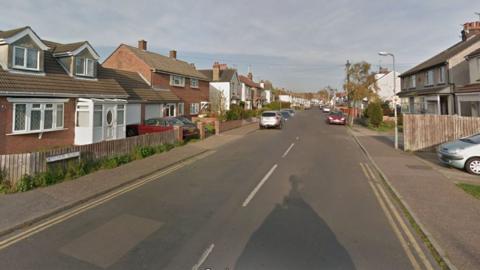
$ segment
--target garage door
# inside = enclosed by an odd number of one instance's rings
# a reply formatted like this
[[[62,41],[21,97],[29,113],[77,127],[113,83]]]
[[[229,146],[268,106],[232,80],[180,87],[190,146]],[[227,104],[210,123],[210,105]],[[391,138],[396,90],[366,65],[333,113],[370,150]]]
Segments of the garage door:
[[[161,111],[161,104],[149,104],[145,106],[145,120],[148,119],[153,118],[157,118],[162,116]]]
[[[140,124],[141,122],[141,105],[139,104],[127,104],[127,112],[126,123],[127,125],[132,124]]]

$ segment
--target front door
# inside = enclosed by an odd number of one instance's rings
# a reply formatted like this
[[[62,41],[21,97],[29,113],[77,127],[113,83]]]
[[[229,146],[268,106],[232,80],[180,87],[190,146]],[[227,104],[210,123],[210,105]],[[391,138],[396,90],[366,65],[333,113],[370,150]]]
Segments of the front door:
[[[115,123],[116,111],[116,105],[114,104],[105,104],[104,107],[104,140],[111,140],[116,138],[115,127],[116,127]]]

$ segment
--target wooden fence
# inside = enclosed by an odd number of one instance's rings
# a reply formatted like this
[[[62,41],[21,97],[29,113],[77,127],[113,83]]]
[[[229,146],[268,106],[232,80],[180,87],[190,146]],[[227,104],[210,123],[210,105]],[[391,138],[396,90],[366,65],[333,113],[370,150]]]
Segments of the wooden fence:
[[[404,151],[415,151],[428,150],[440,144],[453,140],[478,133],[480,133],[480,117],[467,117],[444,115],[422,115],[404,114],[403,119]]]
[[[100,159],[105,157],[122,155],[130,153],[137,147],[146,146],[153,146],[168,143],[174,143],[176,140],[175,131],[171,129],[164,132],[143,135],[116,140],[99,142],[94,144],[75,146],[48,150],[48,151],[18,154],[0,155],[0,172],[4,174],[5,179],[13,184],[26,174],[31,175],[47,171],[47,159],[66,154],[71,154],[80,153],[79,158],[85,158]]]

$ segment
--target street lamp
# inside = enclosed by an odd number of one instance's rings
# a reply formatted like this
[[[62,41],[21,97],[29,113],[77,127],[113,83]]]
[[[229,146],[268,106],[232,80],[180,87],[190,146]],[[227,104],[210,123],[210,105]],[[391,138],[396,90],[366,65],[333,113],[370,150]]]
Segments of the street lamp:
[[[394,110],[395,134],[395,138],[394,143],[395,149],[398,149],[398,120],[397,113],[396,94],[396,81],[395,62],[395,57],[393,53],[385,52],[379,52],[378,54],[381,56],[391,56],[393,61],[393,96],[394,106]]]

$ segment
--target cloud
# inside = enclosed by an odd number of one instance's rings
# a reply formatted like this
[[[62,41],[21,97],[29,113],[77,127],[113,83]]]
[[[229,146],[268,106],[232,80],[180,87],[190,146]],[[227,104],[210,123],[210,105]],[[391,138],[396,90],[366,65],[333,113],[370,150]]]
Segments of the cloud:
[[[453,44],[459,40],[460,25],[466,21],[475,20],[474,9],[480,10],[480,3],[474,4],[466,0],[453,1],[445,0],[426,1],[408,0],[403,1],[387,0],[380,1],[330,0],[258,0],[216,1],[212,0],[142,1],[84,0],[66,1],[55,1],[17,0],[0,3],[5,11],[0,19],[0,30],[26,25],[32,26],[43,38],[66,42],[89,40],[105,56],[120,43],[136,44],[137,39],[147,39],[150,48],[164,52],[174,47],[188,61],[196,63],[198,67],[209,67],[214,59],[222,60],[238,67],[244,73],[251,64],[256,76],[274,81],[275,85],[302,90],[316,90],[327,85],[341,87],[343,78],[343,66],[347,59],[354,61],[366,60],[374,65],[390,63],[388,58],[383,59],[376,54],[380,49],[395,52],[401,71],[408,68]]]

